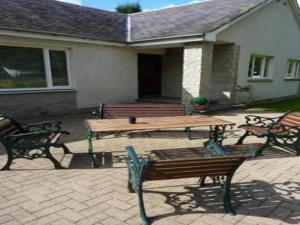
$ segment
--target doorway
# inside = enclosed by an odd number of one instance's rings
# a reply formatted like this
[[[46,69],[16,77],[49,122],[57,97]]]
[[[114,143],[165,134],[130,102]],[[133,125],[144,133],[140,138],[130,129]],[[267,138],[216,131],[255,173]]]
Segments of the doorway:
[[[138,82],[139,96],[140,98],[155,97],[160,97],[161,95],[161,90],[162,60],[162,56],[158,55],[143,54],[139,54],[138,57]]]

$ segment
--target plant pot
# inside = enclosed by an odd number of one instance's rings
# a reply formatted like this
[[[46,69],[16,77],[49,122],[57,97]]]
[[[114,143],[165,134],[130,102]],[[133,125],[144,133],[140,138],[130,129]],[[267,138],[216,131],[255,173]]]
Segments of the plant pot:
[[[196,111],[202,111],[206,109],[208,105],[193,105],[193,110]]]

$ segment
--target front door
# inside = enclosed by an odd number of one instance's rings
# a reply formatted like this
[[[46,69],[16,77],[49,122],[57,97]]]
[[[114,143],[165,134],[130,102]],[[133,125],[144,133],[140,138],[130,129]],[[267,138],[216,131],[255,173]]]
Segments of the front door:
[[[161,71],[162,57],[159,55],[139,54],[138,59],[138,74],[139,92],[139,96],[140,98],[147,97],[156,97],[161,96]]]

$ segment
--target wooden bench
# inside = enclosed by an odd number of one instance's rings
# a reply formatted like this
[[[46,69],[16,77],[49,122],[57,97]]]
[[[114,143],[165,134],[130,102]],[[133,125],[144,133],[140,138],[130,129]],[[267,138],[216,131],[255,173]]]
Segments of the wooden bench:
[[[102,103],[93,114],[97,119],[118,119],[132,117],[160,117],[179,116],[183,116],[190,115],[187,105],[181,104],[149,104],[151,103],[143,104],[139,104],[141,103],[135,104],[136,103],[128,104],[106,104]],[[190,128],[185,128],[189,139],[191,138]]]
[[[12,163],[14,159],[22,158],[32,160],[38,158],[48,158],[54,165],[56,169],[61,169],[63,168],[59,162],[54,158],[49,150],[51,147],[58,148],[63,148],[65,154],[71,153],[62,141],[64,136],[70,133],[61,130],[62,122],[58,121],[53,121],[34,124],[23,125],[19,123],[11,118],[6,116],[0,116],[0,141],[3,145],[7,154],[7,161],[5,165],[0,169],[5,170],[9,170]]]
[[[261,155],[263,151],[267,148],[272,146],[276,146],[296,152],[296,155],[300,155],[300,112],[289,111],[281,116],[273,118],[258,116],[250,115],[246,116],[246,124],[240,126],[240,128],[244,129],[245,131],[244,135],[238,140],[237,145],[243,144],[245,138],[252,135],[261,138],[266,138],[266,143],[258,150],[258,155]]]
[[[151,117],[174,116],[181,116],[188,115],[188,110],[187,105],[179,104],[136,104],[101,104],[99,108],[92,114],[98,119],[114,119],[127,118],[131,116],[134,117]]]
[[[231,181],[235,172],[239,167],[249,156],[234,155],[234,156],[227,155],[223,148],[215,143],[209,143],[207,146],[207,157],[192,157],[179,159],[165,160],[153,159],[152,157],[148,157],[139,159],[133,147],[127,147],[128,155],[128,159],[127,163],[129,172],[128,188],[130,193],[134,192],[138,194],[140,213],[142,224],[147,225],[152,224],[148,217],[147,217],[143,199],[143,183],[146,181],[151,181],[172,179],[189,178],[195,177],[200,178],[199,182],[200,186],[205,184],[205,177],[212,177],[214,181],[217,179],[224,189],[224,208],[226,213],[235,213],[231,203],[230,191]]]

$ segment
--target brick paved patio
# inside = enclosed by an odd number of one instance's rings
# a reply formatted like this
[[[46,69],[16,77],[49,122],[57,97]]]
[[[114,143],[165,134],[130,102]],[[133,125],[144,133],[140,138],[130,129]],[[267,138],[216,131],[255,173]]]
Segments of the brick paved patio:
[[[117,139],[110,137],[96,142],[95,150],[109,152],[114,151],[113,162],[108,162],[100,169],[90,169],[90,162],[86,154],[87,150],[87,141],[85,140],[82,119],[90,116],[82,114],[68,117],[50,118],[63,120],[65,124],[65,129],[73,133],[68,139],[68,147],[76,154],[64,157],[59,150],[55,155],[69,170],[53,170],[52,165],[48,160],[41,159],[33,161],[17,160],[12,167],[12,171],[6,172],[0,172],[0,224],[15,225],[20,224],[35,225],[66,225],[70,224],[85,225],[93,224],[110,225],[132,225],[139,224],[137,198],[135,194],[129,194],[127,190],[127,172],[123,159],[125,146],[132,145],[137,149],[139,154],[145,154],[151,150],[165,148],[196,147],[202,144],[207,135],[207,131],[194,131],[194,140],[188,141],[184,133],[178,129],[168,132],[156,132],[149,135],[141,134],[131,135],[129,139],[125,136]],[[148,214],[153,220],[155,225],[182,225],[237,224],[241,225],[260,224],[300,224],[300,168],[299,159],[288,153],[275,149],[269,149],[263,158],[245,162],[234,177],[233,194],[234,204],[237,210],[237,216],[230,216],[223,213],[220,189],[210,185],[204,188],[198,189],[195,179],[189,179],[151,182],[145,183],[145,201]],[[246,112],[232,111],[218,117],[241,124]],[[235,128],[227,134],[226,143],[231,144],[235,142],[240,132]],[[256,139],[248,140],[253,143],[260,142]]]

